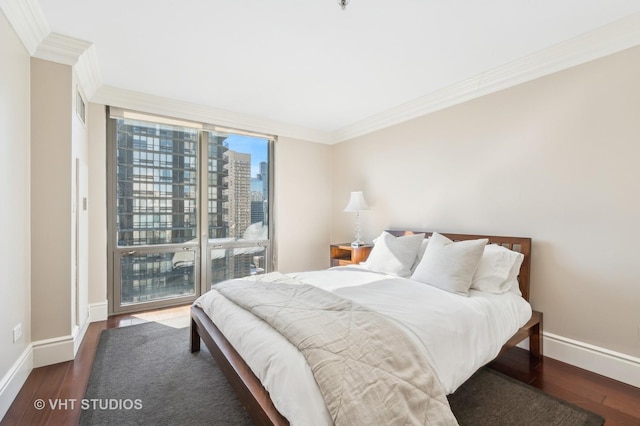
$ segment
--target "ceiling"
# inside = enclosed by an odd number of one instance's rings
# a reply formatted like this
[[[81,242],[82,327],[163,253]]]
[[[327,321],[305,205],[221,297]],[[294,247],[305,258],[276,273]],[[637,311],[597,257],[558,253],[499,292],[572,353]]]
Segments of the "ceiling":
[[[93,43],[101,80],[97,92],[109,89],[157,96],[271,124],[276,132],[279,124],[307,130],[331,143],[357,133],[373,127],[372,117],[384,121],[385,114],[447,90],[496,70],[537,57],[569,40],[582,37],[582,47],[611,33],[601,29],[640,13],[640,0],[445,0],[351,0],[344,12],[334,0],[33,0],[41,9],[51,32]],[[556,56],[569,54],[556,49]],[[596,36],[584,39],[590,32]]]

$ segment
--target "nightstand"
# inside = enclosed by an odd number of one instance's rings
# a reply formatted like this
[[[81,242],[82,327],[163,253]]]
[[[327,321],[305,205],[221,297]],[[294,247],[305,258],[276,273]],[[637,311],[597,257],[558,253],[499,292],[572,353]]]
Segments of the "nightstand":
[[[370,253],[373,247],[372,243],[357,247],[352,247],[350,243],[343,243],[341,244],[332,244],[330,247],[330,260],[331,266],[342,266],[354,264],[358,264],[366,260]]]

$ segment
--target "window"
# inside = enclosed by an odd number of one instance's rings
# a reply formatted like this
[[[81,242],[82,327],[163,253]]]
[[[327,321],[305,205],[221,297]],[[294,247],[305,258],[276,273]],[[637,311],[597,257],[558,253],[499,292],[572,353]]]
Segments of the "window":
[[[109,165],[109,188],[110,304],[111,312],[124,312],[188,302],[194,299],[213,284],[226,279],[264,273],[271,270],[271,241],[270,222],[272,205],[270,198],[273,177],[271,172],[274,137],[217,130],[212,126],[123,111],[111,108],[108,127]]]

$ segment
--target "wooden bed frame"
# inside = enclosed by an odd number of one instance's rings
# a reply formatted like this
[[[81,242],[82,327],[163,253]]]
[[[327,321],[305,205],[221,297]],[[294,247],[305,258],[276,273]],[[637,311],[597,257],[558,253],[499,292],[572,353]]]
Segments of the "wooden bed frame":
[[[245,407],[256,425],[288,425],[289,423],[277,410],[273,404],[268,393],[264,388],[259,380],[221,332],[201,308],[193,306],[191,310],[191,352],[196,352],[200,350],[200,340],[204,342],[217,363],[236,392],[239,399]],[[525,238],[441,233],[454,241],[488,238],[489,243],[495,243],[523,254],[524,258],[518,279],[521,292],[525,299],[529,301],[531,253],[531,238]],[[530,356],[537,362],[542,362],[542,313],[534,311],[532,317],[503,347],[500,354],[529,337]],[[409,231],[389,230],[391,234],[397,236],[423,233],[423,231]],[[429,237],[431,232],[424,232]]]

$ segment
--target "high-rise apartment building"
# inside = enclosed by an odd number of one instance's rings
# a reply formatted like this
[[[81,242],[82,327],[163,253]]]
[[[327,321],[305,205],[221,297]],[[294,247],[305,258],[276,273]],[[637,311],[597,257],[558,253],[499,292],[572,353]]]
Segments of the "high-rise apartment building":
[[[207,145],[207,203],[208,225],[208,239],[225,238],[229,236],[229,224],[226,218],[228,195],[228,168],[226,165],[228,157],[225,153],[229,150],[225,143],[226,137],[209,131]]]
[[[251,154],[241,153],[229,150],[225,154],[227,160],[226,167],[228,172],[227,203],[224,220],[230,227],[228,236],[234,238],[242,238],[245,231],[251,223]]]
[[[118,247],[151,246],[166,244],[180,244],[197,238],[197,164],[198,130],[158,124],[125,120],[116,120],[116,141],[117,165],[116,172],[117,238],[116,243]],[[119,257],[121,304],[135,303],[193,291],[192,287],[184,286],[184,276],[173,274],[173,254],[165,252],[149,253],[131,251],[130,255]]]

